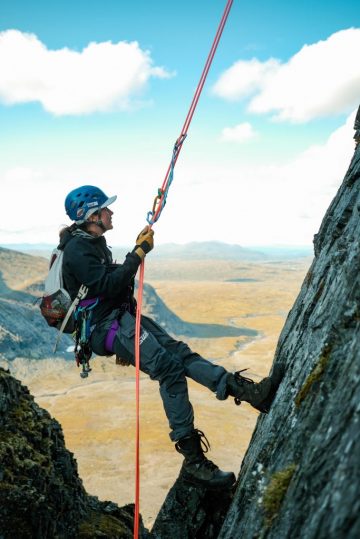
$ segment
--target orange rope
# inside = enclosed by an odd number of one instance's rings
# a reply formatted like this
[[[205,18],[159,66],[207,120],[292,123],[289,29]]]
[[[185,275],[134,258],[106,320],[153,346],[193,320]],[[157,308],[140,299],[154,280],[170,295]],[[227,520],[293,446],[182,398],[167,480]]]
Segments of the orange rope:
[[[142,299],[143,295],[144,269],[144,259],[140,266],[139,284],[138,288],[137,307],[135,329],[135,357],[136,379],[136,446],[135,467],[136,471],[135,484],[135,501],[134,524],[134,538],[138,539],[139,523],[139,509],[140,487],[140,474],[139,457],[140,453],[139,449],[140,443],[140,340]]]
[[[141,318],[141,313],[144,278],[144,260],[140,266],[135,330],[135,357],[136,379],[136,466],[135,493],[134,530],[134,539],[138,539],[139,527],[139,506],[140,484],[139,455],[140,425],[140,344]],[[177,141],[182,141],[186,136],[188,130],[198,102],[209,70],[233,2],[233,0],[228,0],[218,28],[209,54],[207,59],[184,124],[179,137]],[[153,210],[154,216],[153,223],[157,220],[161,212],[163,205],[162,203],[167,190],[170,172],[176,162],[182,147],[181,142],[172,161],[169,166],[160,192],[161,196],[157,196],[154,201]]]

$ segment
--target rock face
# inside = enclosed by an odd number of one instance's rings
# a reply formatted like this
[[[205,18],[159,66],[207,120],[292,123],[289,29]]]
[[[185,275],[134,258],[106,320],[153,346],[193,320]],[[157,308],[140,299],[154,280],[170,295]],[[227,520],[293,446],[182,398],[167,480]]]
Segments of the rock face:
[[[188,497],[180,476],[169,493],[155,523],[153,531],[157,538],[190,539],[216,538],[221,539],[356,539],[360,537],[360,223],[360,139],[358,130],[355,137],[357,148],[343,183],[325,216],[319,232],[314,238],[315,258],[279,339],[274,362],[285,362],[286,373],[268,415],[261,414],[242,465],[233,499],[231,493],[218,493],[218,514],[208,501],[214,495],[199,488],[195,489],[196,495],[188,487]]]
[[[133,505],[122,508],[111,502],[102,502],[86,493],[77,472],[77,466],[72,454],[65,447],[61,426],[36,404],[26,388],[4,370],[0,368],[0,538],[5,539],[15,539],[89,538],[97,537],[126,538],[133,538]],[[140,537],[148,537],[147,533],[141,525]]]
[[[157,517],[152,530],[152,537],[155,539],[190,539],[194,538],[203,539],[212,539],[218,537],[219,533],[232,499],[233,495],[232,490],[210,490],[204,487],[191,485],[182,478],[181,471],[179,477],[169,492],[167,497]]]
[[[360,146],[358,145],[343,183],[325,216],[319,232],[314,238],[315,258],[279,339],[275,361],[285,361],[287,366],[286,374],[269,415],[260,416],[241,469],[236,494],[218,538],[224,539],[237,538],[248,539],[256,537],[277,538],[351,539],[360,537],[360,243]]]

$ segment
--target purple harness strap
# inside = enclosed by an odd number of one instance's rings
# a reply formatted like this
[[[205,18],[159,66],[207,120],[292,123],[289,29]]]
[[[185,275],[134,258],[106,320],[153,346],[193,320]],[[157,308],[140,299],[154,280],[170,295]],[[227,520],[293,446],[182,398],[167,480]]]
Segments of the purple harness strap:
[[[80,301],[79,306],[85,308],[92,305],[98,301],[101,301],[103,298],[103,296],[100,296],[96,298],[91,298]]]
[[[110,328],[106,336],[105,341],[105,349],[110,352],[113,352],[113,344],[115,339],[116,333],[119,327],[119,322],[116,318],[112,323]]]

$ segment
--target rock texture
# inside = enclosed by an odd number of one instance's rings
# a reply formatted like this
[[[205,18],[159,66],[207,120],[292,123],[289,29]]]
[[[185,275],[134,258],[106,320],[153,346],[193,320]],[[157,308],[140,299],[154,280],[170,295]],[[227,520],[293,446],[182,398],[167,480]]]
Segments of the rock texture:
[[[133,506],[126,506],[122,508],[111,502],[102,502],[86,493],[77,472],[77,466],[72,454],[65,447],[61,425],[36,404],[26,388],[4,370],[0,368],[0,538],[5,539],[52,539],[56,537],[65,539],[102,537],[113,538],[133,538]],[[141,538],[149,535],[141,525]]]
[[[216,538],[221,539],[356,539],[360,537],[360,224],[360,147],[358,143],[355,153],[342,185],[325,216],[319,232],[314,238],[315,258],[279,339],[274,361],[286,363],[286,373],[269,414],[261,414],[240,471],[234,496],[224,520],[222,512],[217,513],[206,504],[211,493],[198,488],[195,493],[189,490],[186,503],[186,491],[180,477],[169,493],[157,519],[153,530],[157,538],[188,539]],[[230,503],[231,494],[217,493],[218,504]],[[359,131],[360,111],[355,128]],[[360,141],[357,130],[355,140]]]
[[[170,491],[157,517],[152,530],[152,536],[156,539],[188,539],[192,538],[205,539],[209,539],[216,538],[219,533],[232,499],[234,493],[230,490],[210,490],[204,487],[192,485],[184,481],[180,472],[179,477]]]
[[[325,216],[318,234],[314,238],[315,258],[279,339],[275,361],[286,361],[287,371],[269,415],[260,417],[242,466],[233,503],[219,535],[221,539],[239,538],[246,539],[254,538],[353,539],[360,537],[360,274],[360,146],[358,145],[343,183]]]

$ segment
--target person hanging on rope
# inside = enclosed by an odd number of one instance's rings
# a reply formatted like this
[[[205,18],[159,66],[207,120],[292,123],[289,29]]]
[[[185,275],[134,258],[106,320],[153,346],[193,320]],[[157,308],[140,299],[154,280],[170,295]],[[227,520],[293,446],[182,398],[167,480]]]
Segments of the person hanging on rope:
[[[154,246],[154,231],[149,226],[141,231],[136,240],[133,250],[127,254],[122,264],[114,264],[104,234],[113,228],[112,219],[113,211],[108,208],[116,200],[116,196],[108,197],[97,186],[85,185],[71,191],[65,199],[65,211],[74,224],[62,230],[59,248],[63,250],[63,273],[64,285],[73,300],[82,284],[89,288],[87,298],[100,298],[93,311],[90,342],[94,353],[101,356],[115,355],[128,364],[135,364],[134,352],[136,301],[134,297],[134,278],[140,264]],[[193,409],[189,399],[187,378],[191,378],[214,393],[220,401],[232,396],[238,404],[244,400],[262,413],[268,412],[283,375],[283,365],[275,365],[272,374],[257,383],[241,375],[241,371],[231,374],[225,368],[207,360],[191,350],[186,343],[174,339],[158,324],[144,314],[141,318],[140,353],[140,369],[158,382],[165,412],[171,429],[170,438],[175,444],[176,450],[184,456],[182,475],[188,481],[214,488],[228,488],[236,481],[233,472],[224,472],[204,455],[210,446],[203,432],[195,428]]]

